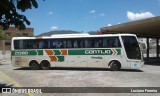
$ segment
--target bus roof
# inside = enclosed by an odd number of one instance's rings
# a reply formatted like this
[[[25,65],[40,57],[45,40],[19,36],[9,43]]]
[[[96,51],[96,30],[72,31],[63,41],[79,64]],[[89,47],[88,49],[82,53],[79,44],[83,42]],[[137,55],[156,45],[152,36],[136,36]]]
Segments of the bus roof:
[[[58,38],[76,38],[89,37],[104,37],[117,36],[137,36],[134,34],[110,34],[96,35],[87,35],[85,34],[81,35],[77,34],[65,35],[67,34],[63,35],[65,34],[61,35],[57,34],[59,35],[46,36],[42,37],[14,37],[11,39],[45,39]]]

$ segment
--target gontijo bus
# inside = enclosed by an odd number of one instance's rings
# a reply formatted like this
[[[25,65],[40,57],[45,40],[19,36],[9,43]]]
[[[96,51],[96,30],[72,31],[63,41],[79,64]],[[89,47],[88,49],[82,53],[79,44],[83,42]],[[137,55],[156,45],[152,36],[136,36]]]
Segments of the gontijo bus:
[[[11,57],[12,61],[12,65],[16,67],[30,67],[30,68],[35,70],[40,68],[44,69],[48,69],[51,67],[82,67],[109,68],[112,70],[127,69],[140,69],[143,65],[142,55],[140,50],[139,43],[138,43],[136,35],[130,34],[122,34],[94,35],[82,34],[84,35],[79,34],[77,35],[72,34],[70,35],[55,35],[48,37],[14,37],[12,40],[11,51],[12,49]]]

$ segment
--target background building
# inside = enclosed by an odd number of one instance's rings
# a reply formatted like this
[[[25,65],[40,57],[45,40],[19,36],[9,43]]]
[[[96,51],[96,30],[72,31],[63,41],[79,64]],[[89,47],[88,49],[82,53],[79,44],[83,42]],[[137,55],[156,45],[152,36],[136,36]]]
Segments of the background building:
[[[9,29],[8,30],[0,31],[0,32],[4,32],[0,34],[4,34],[5,38],[6,36],[5,41],[5,45],[4,43],[5,47],[5,50],[10,50],[11,48],[11,41],[12,37],[33,37],[34,35],[34,28],[27,28],[24,30],[20,30],[14,27],[9,27]],[[2,48],[3,44],[3,40],[0,40],[0,47],[1,45],[0,50],[3,50],[3,46]]]
[[[138,40],[140,40],[140,42],[142,42],[146,43],[147,47],[146,52],[144,55],[146,61],[151,61],[149,60],[154,61],[152,60],[157,61],[158,61],[159,65],[160,59],[160,16],[156,16],[158,17],[154,17],[140,20],[124,23],[116,25],[110,26],[105,27],[101,28],[101,34],[113,34],[120,33],[118,34],[125,33],[135,34],[139,37],[137,38],[142,38]]]

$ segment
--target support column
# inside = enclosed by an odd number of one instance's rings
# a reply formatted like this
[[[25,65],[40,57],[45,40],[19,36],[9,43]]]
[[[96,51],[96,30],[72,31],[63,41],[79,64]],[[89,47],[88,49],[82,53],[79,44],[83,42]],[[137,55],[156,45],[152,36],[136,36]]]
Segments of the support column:
[[[156,38],[157,51],[157,58],[159,58],[159,38]]]
[[[147,61],[149,58],[149,37],[147,37]]]

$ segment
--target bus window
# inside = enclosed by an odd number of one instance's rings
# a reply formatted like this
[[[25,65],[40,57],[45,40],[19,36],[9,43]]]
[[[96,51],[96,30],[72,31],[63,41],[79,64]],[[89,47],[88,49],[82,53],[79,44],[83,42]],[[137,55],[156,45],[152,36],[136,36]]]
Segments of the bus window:
[[[103,47],[109,48],[113,48],[111,47],[115,48],[114,47],[118,48],[116,47],[121,47],[120,41],[118,37],[107,37],[103,39]]]
[[[82,39],[80,42],[80,48],[84,48],[84,41]]]
[[[121,47],[120,42],[118,37],[114,37],[114,38],[113,42],[114,40],[113,44],[114,42],[113,46],[116,47]]]
[[[25,44],[24,40],[14,40],[14,49],[25,49],[24,43]]]
[[[43,47],[41,48],[46,49],[51,48],[49,47],[50,45],[49,40],[43,40]]]
[[[59,40],[59,48],[63,48],[63,42]]]
[[[67,48],[67,44],[66,40],[63,40],[63,47],[66,48]]]
[[[89,48],[89,44],[88,39],[85,39],[84,44],[85,42],[85,48]]]
[[[37,47],[35,40],[25,40],[27,49],[36,49]]]
[[[102,40],[100,39],[98,40],[99,48],[102,48]]]
[[[78,48],[78,42],[79,41],[75,40],[73,46],[74,44],[74,48]]]
[[[14,49],[20,49],[20,43],[19,45],[20,40],[14,40]]]
[[[94,44],[94,48],[98,48],[99,46],[98,41],[95,41]]]
[[[67,48],[72,48],[72,44],[71,40],[67,40]]]
[[[62,42],[60,40],[56,40],[56,42],[55,40],[56,48],[63,48]]]
[[[43,49],[43,43],[44,43],[41,39],[39,42],[38,40],[37,47],[39,49]]]
[[[103,38],[103,48],[107,48],[108,47],[107,38]]]
[[[54,39],[50,40],[50,48],[56,48],[56,43]]]

